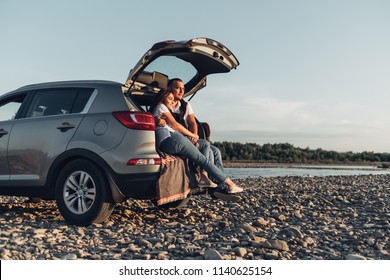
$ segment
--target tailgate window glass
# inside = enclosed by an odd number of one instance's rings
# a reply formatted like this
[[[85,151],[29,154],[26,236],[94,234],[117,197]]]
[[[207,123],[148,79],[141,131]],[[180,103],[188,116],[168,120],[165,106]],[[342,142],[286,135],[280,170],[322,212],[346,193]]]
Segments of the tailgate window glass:
[[[198,73],[195,67],[190,63],[176,57],[172,56],[161,56],[155,60],[150,63],[145,69],[145,71],[150,72],[154,72],[154,71],[158,72],[163,73],[168,76],[169,79],[176,78],[180,78],[185,84],[195,77]]]

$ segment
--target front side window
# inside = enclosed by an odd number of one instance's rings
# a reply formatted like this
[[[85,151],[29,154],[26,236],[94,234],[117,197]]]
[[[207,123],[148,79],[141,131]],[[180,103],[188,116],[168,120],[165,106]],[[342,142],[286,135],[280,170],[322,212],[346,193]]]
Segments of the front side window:
[[[15,119],[16,115],[18,111],[21,106],[25,96],[23,95],[24,96],[19,96],[2,103],[1,105],[0,103],[0,121],[6,121]]]
[[[34,96],[29,109],[26,115],[27,118],[34,117],[48,116],[57,115],[61,115],[73,113],[80,113],[84,108],[91,95],[93,90],[89,89],[60,89],[56,90],[52,90],[38,91],[34,93]]]

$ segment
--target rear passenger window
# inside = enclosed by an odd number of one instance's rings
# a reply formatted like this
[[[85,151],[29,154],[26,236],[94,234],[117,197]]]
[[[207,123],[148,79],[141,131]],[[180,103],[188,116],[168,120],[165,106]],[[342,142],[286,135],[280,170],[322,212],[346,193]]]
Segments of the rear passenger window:
[[[86,105],[92,94],[93,90],[91,89],[83,89],[79,91],[75,101],[73,107],[71,111],[73,113],[79,113],[83,111]]]
[[[91,96],[93,89],[59,89],[57,90],[52,90],[38,91],[34,93],[34,96],[29,109],[26,115],[27,118],[34,117],[48,116],[57,115],[61,115],[73,113],[78,113],[82,112],[89,99]]]

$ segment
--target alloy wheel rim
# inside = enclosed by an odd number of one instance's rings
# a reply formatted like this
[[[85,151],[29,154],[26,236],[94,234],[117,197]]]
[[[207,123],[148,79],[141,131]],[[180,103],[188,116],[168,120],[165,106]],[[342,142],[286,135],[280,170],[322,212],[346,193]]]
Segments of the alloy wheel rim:
[[[80,215],[86,213],[92,206],[96,198],[96,187],[95,183],[93,179],[87,172],[83,171],[75,171],[69,176],[65,182],[63,193],[64,201],[66,206],[72,213]]]

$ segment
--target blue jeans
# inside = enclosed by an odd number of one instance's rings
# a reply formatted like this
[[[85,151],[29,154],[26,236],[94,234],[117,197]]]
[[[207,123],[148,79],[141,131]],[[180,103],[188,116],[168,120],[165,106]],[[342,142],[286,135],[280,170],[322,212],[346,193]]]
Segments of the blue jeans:
[[[210,156],[212,152],[210,148],[210,142],[204,139],[198,139],[198,145],[199,143],[198,149],[211,163],[215,163],[212,160],[212,158]],[[201,171],[203,171],[203,168],[201,168]]]
[[[223,163],[222,159],[221,152],[218,148],[212,145],[210,145],[210,147],[208,157],[209,161],[215,165],[220,171],[224,172]],[[216,182],[216,180],[213,176],[209,176],[210,179],[214,182]]]
[[[216,146],[210,145],[210,150],[209,157],[211,162],[215,165],[223,172],[224,172],[223,163],[222,159],[221,152]]]
[[[179,133],[175,132],[176,133],[171,133],[171,137],[167,138],[161,142],[160,146],[158,147],[162,152],[173,155],[177,155],[182,157],[188,159],[193,162],[208,173],[212,177],[216,180],[217,183],[222,183],[229,177],[220,170],[220,169],[210,162],[208,158],[201,153],[188,138]]]

